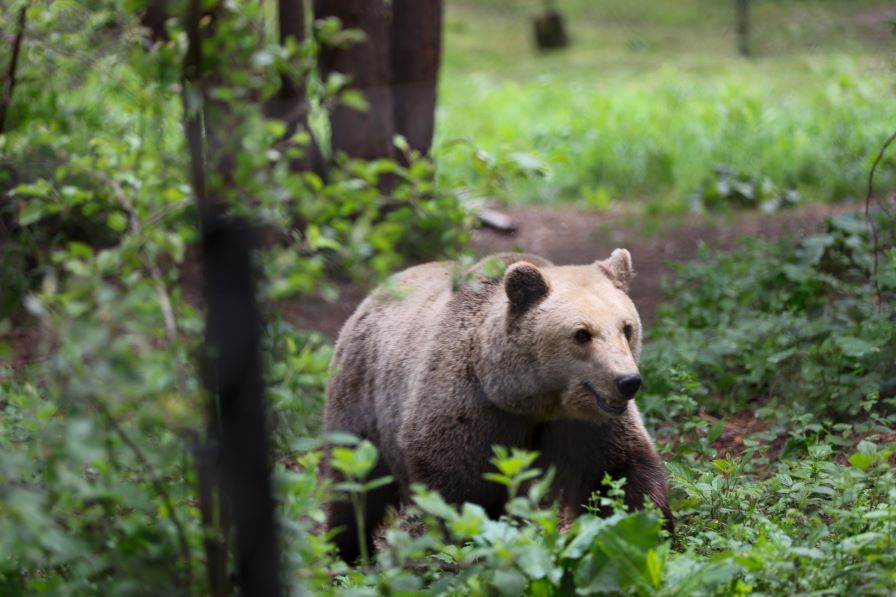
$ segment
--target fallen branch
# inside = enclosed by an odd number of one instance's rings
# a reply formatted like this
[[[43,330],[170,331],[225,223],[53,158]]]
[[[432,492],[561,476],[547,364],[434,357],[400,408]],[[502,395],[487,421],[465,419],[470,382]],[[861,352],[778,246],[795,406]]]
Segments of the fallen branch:
[[[502,233],[512,233],[516,231],[516,227],[510,217],[500,212],[487,208],[482,208],[477,213],[477,217],[483,226],[490,228]]]

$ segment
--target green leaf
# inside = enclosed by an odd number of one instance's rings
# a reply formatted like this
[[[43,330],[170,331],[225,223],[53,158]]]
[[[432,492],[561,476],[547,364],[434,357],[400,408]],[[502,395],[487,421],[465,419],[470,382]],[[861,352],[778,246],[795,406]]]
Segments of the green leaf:
[[[363,485],[363,491],[367,492],[372,491],[379,488],[387,485],[394,482],[394,477],[388,475],[373,480],[368,482]]]
[[[874,458],[871,456],[857,451],[848,458],[849,463],[856,468],[862,471],[866,470],[873,464]]]
[[[720,471],[725,475],[728,475],[736,468],[736,464],[734,462],[724,459],[714,459],[713,462],[714,467]]]
[[[492,578],[491,584],[496,588],[501,595],[506,595],[512,597],[517,597],[524,594],[527,584],[526,578],[522,573],[515,569],[503,569],[495,572]]]
[[[464,503],[460,516],[450,522],[450,528],[455,535],[462,538],[471,538],[479,536],[482,532],[483,525],[488,520],[488,516],[484,509],[479,505],[468,503]]]
[[[20,226],[27,226],[40,220],[45,214],[45,205],[43,201],[35,198],[31,198],[24,202],[24,204],[19,211],[18,221]]]
[[[847,357],[860,358],[868,354],[872,354],[879,351],[879,347],[861,338],[844,336],[834,336],[834,342]]]
[[[648,576],[651,584],[654,589],[658,589],[662,583],[663,562],[655,549],[650,549],[647,554],[646,561]]]
[[[711,443],[718,439],[724,429],[724,418],[721,418],[712,426],[707,434],[707,440]]]
[[[517,554],[516,558],[517,564],[525,573],[530,579],[537,580],[545,577],[552,568],[552,562],[549,554],[544,547],[537,545],[529,545],[521,549]]]
[[[572,528],[568,534],[572,536],[572,540],[562,553],[561,557],[567,559],[580,559],[585,553],[589,551],[597,535],[605,527],[613,523],[620,515],[615,515],[607,519],[590,516],[582,516],[577,519]]]
[[[413,497],[414,501],[419,508],[425,512],[442,519],[449,521],[453,521],[458,520],[459,516],[455,508],[448,504],[438,493],[430,491],[426,491],[422,493],[419,493]]]
[[[499,473],[485,473],[482,477],[486,480],[501,484],[507,486],[512,485],[512,479],[506,476]]]
[[[332,449],[331,456],[331,463],[334,468],[354,479],[362,479],[371,471],[377,460],[378,451],[374,445],[367,440],[363,440],[354,448],[337,447]]]
[[[340,102],[347,107],[360,112],[366,112],[369,108],[369,104],[361,91],[354,89],[349,89],[343,91],[340,95]]]

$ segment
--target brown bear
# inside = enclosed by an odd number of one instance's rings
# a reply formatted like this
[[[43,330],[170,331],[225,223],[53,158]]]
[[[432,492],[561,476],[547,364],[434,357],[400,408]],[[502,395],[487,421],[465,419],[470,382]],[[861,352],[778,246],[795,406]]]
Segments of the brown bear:
[[[666,492],[665,470],[632,399],[642,384],[637,364],[641,348],[641,319],[626,292],[633,273],[629,251],[617,248],[608,259],[583,266],[556,266],[538,256],[505,253],[484,259],[464,273],[448,261],[417,266],[397,274],[365,300],[345,324],[336,343],[325,411],[325,430],[350,432],[377,445],[382,456],[373,476],[393,475],[396,482],[371,492],[366,501],[367,542],[389,508],[408,500],[410,483],[424,483],[450,501],[480,503],[492,517],[500,515],[507,497],[505,487],[482,478],[492,467],[493,444],[539,451],[541,467],[556,467],[553,495],[565,510],[579,511],[594,491],[599,490],[605,474],[626,478],[625,502],[639,508],[647,495],[671,521]],[[348,502],[334,502],[328,513],[328,528],[341,530],[334,539],[343,558],[351,562],[360,552],[354,514]]]

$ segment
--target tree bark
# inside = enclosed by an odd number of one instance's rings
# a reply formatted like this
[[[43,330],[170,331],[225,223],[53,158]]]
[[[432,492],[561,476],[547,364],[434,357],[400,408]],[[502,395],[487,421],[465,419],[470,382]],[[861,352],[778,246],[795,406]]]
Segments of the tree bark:
[[[207,455],[211,462],[211,475],[205,467],[209,462],[200,461],[202,503],[206,509],[217,502],[217,511],[203,511],[203,524],[213,523],[222,537],[221,542],[206,542],[207,555],[217,561],[209,562],[209,588],[221,592],[222,574],[226,567],[226,540],[231,519],[236,535],[236,565],[241,595],[282,595],[275,506],[270,469],[271,462],[261,356],[261,316],[256,302],[252,253],[255,248],[255,234],[247,221],[227,215],[224,198],[233,184],[234,151],[238,151],[241,126],[225,101],[211,100],[208,88],[225,80],[221,68],[241,68],[226,61],[238,57],[202,55],[205,48],[216,51],[215,19],[204,29],[200,27],[202,0],[190,0],[185,25],[189,42],[183,65],[185,130],[190,154],[192,180],[200,217],[206,326],[206,350],[202,361],[205,385],[209,396]],[[218,4],[212,17],[227,18],[227,12]],[[219,499],[208,495],[209,476]]]
[[[393,17],[392,26],[392,62],[394,89],[394,114],[395,132],[404,136],[412,148],[424,154],[429,152],[434,134],[438,71],[441,57],[441,35],[443,8],[443,0],[392,0]]]
[[[0,133],[4,132],[7,114],[12,102],[14,86],[16,82],[18,62],[26,27],[26,7],[22,7],[19,12],[17,22],[17,29],[13,41],[11,54],[7,69],[4,77],[2,95],[0,98]]]
[[[367,111],[359,111],[344,105],[337,105],[330,116],[333,153],[343,152],[350,157],[364,159],[391,158],[394,154],[393,138],[394,122],[391,84],[390,35],[391,14],[383,0],[314,0],[315,18],[338,17],[344,28],[359,29],[365,33],[366,40],[346,48],[324,47],[320,56],[321,77],[325,80],[329,74],[338,72],[350,76],[348,88],[362,91],[368,104]]]
[[[277,95],[269,101],[267,108],[268,114],[283,121],[286,125],[286,136],[289,137],[299,130],[310,131],[308,120],[310,109],[305,82],[307,74],[302,72],[297,79],[288,72],[281,77],[281,87]],[[304,0],[278,0],[279,37],[281,45],[285,45],[291,37],[301,44],[307,38]],[[298,172],[312,170],[323,176],[323,160],[315,140],[311,138],[302,157],[292,160],[291,169]]]
[[[168,14],[167,0],[151,0],[146,7],[141,15],[140,19],[142,26],[148,30],[149,34],[149,41],[153,43],[161,41],[166,41],[168,38],[165,27],[165,23],[169,15]]]

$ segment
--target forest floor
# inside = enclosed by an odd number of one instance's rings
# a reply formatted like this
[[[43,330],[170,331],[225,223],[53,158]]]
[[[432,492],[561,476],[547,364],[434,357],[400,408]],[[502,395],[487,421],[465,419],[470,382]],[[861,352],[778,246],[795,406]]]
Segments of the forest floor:
[[[500,211],[510,217],[516,229],[515,233],[502,233],[486,228],[477,229],[472,236],[472,247],[478,256],[507,251],[521,251],[540,255],[559,265],[588,263],[608,257],[615,247],[627,248],[632,254],[636,273],[631,289],[631,295],[646,326],[653,322],[657,308],[664,300],[663,279],[672,273],[668,263],[694,258],[701,243],[727,250],[734,248],[745,238],[775,238],[804,235],[815,231],[828,215],[861,209],[857,203],[809,203],[795,209],[768,214],[741,211],[723,215],[693,215],[671,218],[653,230],[641,224],[642,217],[627,211],[586,212],[565,206],[516,205],[501,207]],[[302,329],[317,331],[330,338],[335,338],[343,324],[367,293],[367,289],[353,283],[340,283],[338,300],[332,302],[319,298],[304,298],[286,303],[282,308],[284,317]]]
[[[692,215],[669,218],[657,226],[656,219],[620,209],[597,213],[578,210],[569,206],[516,205],[499,207],[500,211],[510,217],[516,229],[514,233],[503,233],[484,227],[473,231],[471,246],[478,256],[507,251],[523,251],[540,255],[558,264],[583,264],[606,258],[615,247],[625,247],[632,253],[637,275],[632,283],[631,295],[646,326],[654,321],[657,308],[664,300],[663,280],[674,273],[669,263],[693,259],[702,244],[730,251],[746,238],[772,239],[805,235],[817,230],[828,216],[861,209],[858,203],[808,203],[795,209],[768,214],[743,211],[720,215]],[[287,301],[281,305],[282,316],[301,329],[318,332],[334,340],[342,325],[370,290],[362,285],[341,281],[337,301],[328,301],[320,297],[304,297]],[[11,347],[10,354],[0,356],[0,365],[19,369],[38,359],[47,350],[38,328],[20,320],[0,338]],[[764,428],[766,424],[751,413],[741,413],[725,418],[723,431],[713,445],[722,453],[739,454],[744,448],[743,439]],[[187,260],[182,277],[185,293],[199,302],[199,263],[193,258]]]

